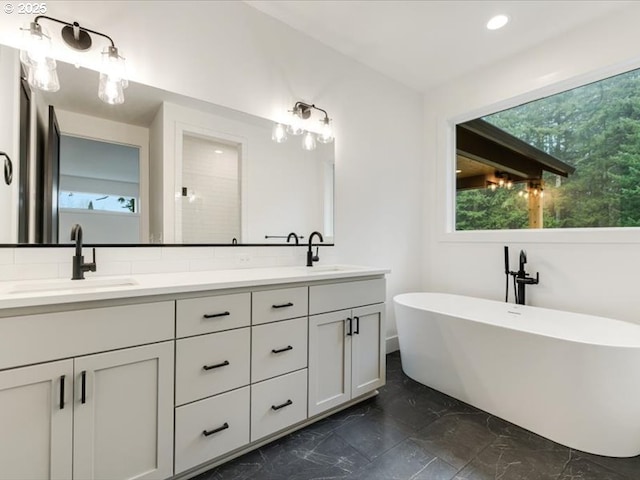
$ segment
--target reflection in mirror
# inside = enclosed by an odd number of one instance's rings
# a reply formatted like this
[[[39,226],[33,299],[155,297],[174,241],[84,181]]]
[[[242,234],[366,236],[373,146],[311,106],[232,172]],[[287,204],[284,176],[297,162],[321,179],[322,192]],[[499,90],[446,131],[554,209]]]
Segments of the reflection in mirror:
[[[292,231],[302,236],[317,229],[324,234],[327,243],[333,243],[334,144],[319,144],[315,151],[304,151],[297,142],[279,144],[271,140],[272,121],[151,87],[131,82],[123,105],[108,105],[100,101],[96,93],[96,73],[58,61],[58,72],[61,88],[57,93],[31,91],[26,83],[19,80],[20,68],[17,51],[0,45],[0,76],[12,87],[16,108],[0,112],[1,123],[20,133],[21,142],[13,150],[20,153],[20,168],[16,168],[19,179],[9,192],[0,192],[8,198],[0,207],[0,220],[12,225],[11,232],[0,238],[0,243],[69,243],[70,224],[82,224],[86,244],[286,244],[286,236]]]
[[[483,230],[539,228],[640,227],[640,70],[634,70],[490,115],[456,125],[456,230]]]
[[[240,217],[240,145],[224,142],[218,139],[186,134],[183,139],[182,186],[180,204],[181,208],[177,208],[177,214],[181,216],[181,231],[180,236],[183,243],[225,243],[234,238],[241,238]]]
[[[80,224],[86,233],[85,242],[100,240],[105,243],[120,244],[130,244],[141,243],[143,235],[138,208],[140,192],[139,183],[139,148],[66,135],[60,135],[60,173],[58,199],[59,217],[59,238],[65,241],[65,233],[71,231],[73,224]]]

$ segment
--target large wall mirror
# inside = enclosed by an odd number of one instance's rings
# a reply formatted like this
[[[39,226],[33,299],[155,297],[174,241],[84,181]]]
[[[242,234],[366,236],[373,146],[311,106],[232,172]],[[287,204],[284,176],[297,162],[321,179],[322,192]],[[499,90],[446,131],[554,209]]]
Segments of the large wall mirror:
[[[1,244],[69,244],[71,225],[82,224],[85,243],[118,245],[157,244],[221,245],[250,244],[286,244],[287,235],[292,232],[304,238],[315,230],[322,232],[326,243],[333,244],[334,188],[334,145],[318,143],[315,150],[305,151],[298,140],[278,144],[271,139],[273,121],[132,82],[126,90],[126,102],[121,105],[106,105],[97,97],[97,76],[95,72],[58,61],[59,91],[54,93],[31,90],[27,82],[18,80],[20,69],[17,50],[0,45],[0,74],[3,85],[11,85],[15,108],[0,113],[3,126],[19,127],[20,145],[12,196],[4,192],[0,215],[3,221],[15,223],[15,228],[7,229],[0,240]]]
[[[456,125],[456,230],[487,230],[541,228],[549,229],[564,228],[640,227],[640,70],[634,70],[490,115]]]

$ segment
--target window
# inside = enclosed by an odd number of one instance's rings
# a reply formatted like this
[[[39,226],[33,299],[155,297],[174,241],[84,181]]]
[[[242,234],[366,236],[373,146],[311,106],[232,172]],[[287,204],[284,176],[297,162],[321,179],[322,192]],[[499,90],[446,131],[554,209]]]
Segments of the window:
[[[456,230],[484,230],[540,228],[640,227],[640,69],[612,77],[461,124],[456,126]]]
[[[108,195],[96,193],[61,191],[59,198],[59,207],[65,209],[94,210],[127,213],[137,213],[137,207],[138,203],[136,198],[128,196]]]

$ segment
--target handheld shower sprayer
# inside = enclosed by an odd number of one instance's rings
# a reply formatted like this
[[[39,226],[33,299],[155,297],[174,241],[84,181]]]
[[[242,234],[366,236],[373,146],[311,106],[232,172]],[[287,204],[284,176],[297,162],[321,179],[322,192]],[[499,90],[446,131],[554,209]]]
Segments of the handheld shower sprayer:
[[[505,297],[505,302],[508,302],[509,284],[509,277],[510,273],[509,268],[509,247],[505,245],[504,248],[504,256],[505,274],[506,278]]]

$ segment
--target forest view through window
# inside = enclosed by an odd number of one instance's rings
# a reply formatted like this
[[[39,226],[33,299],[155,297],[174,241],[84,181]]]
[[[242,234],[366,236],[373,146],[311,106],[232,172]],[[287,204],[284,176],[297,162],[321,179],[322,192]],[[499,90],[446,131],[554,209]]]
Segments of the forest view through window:
[[[456,126],[456,230],[485,230],[541,228],[640,227],[640,70],[635,70],[461,124]]]

